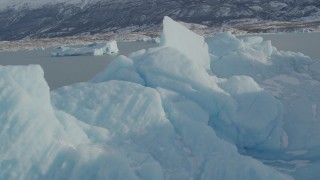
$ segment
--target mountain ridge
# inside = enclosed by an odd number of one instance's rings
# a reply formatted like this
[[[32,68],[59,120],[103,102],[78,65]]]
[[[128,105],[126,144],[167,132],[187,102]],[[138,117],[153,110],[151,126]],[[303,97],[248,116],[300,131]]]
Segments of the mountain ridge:
[[[120,2],[111,0],[103,1],[71,1],[77,3],[62,3],[58,0],[56,4],[46,4],[36,7],[25,5],[21,7],[10,6],[0,11],[0,40],[16,40],[26,38],[41,38],[60,37],[78,35],[129,32],[154,31],[160,29],[162,18],[167,15],[176,20],[205,25],[209,27],[236,27],[240,24],[247,23],[253,23],[292,22],[296,23],[311,22],[315,22],[314,27],[320,26],[320,2],[313,0],[306,1],[284,0],[271,1],[261,0],[248,1],[232,0],[225,1],[199,0],[195,1],[187,0],[170,1],[168,0],[141,0],[135,1],[131,0],[121,1]],[[298,28],[305,26],[297,26]],[[246,27],[242,30],[246,31]]]

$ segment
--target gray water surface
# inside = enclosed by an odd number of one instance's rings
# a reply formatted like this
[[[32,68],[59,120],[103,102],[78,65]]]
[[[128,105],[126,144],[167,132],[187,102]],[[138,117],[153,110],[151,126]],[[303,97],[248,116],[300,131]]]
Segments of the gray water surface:
[[[111,61],[118,56],[105,55],[103,56],[79,56],[57,57],[52,57],[51,53],[54,49],[44,50],[45,51],[35,50],[26,50],[14,52],[0,52],[0,65],[20,65],[37,64],[41,65],[45,73],[45,78],[51,89],[53,89],[79,82],[88,81],[105,68]],[[258,34],[258,36],[262,36],[265,40],[271,40],[273,45],[279,50],[286,51],[300,52],[314,59],[320,59],[320,33],[290,33],[288,34]],[[127,55],[137,50],[146,49],[157,46],[158,45],[144,42],[118,42],[118,47],[120,51],[119,55]]]
[[[259,34],[256,36],[261,36],[265,40],[271,40],[273,46],[275,46],[278,50],[285,51],[300,52],[314,59],[320,59],[320,33],[318,32],[312,32],[310,33],[288,33],[266,34]]]
[[[52,49],[48,49],[43,51],[39,50],[24,50],[13,52],[9,52],[5,51],[0,53],[0,65],[19,65],[40,64],[44,71],[44,76],[49,85],[50,89],[55,89],[63,86],[72,84],[74,83],[87,81],[94,77],[97,73],[105,69],[108,64],[114,59],[118,56],[118,55],[89,56],[76,56],[54,57],[51,56],[51,52],[56,50]],[[119,55],[128,55],[132,52],[139,50],[157,46],[157,44],[154,44],[142,42],[118,42],[118,47],[120,51]]]

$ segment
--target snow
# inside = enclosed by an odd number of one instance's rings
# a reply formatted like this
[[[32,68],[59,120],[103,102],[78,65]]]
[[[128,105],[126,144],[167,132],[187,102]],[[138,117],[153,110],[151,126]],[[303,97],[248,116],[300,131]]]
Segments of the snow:
[[[68,1],[62,0],[4,0],[0,1],[0,10],[2,10],[8,7],[17,9],[26,8],[26,7],[29,8],[33,9],[41,7],[45,5],[56,4],[62,3],[67,4],[73,4],[78,6],[79,7],[83,7],[87,4],[89,3],[98,2],[95,0],[72,0]]]
[[[87,55],[100,56],[106,54],[117,54],[119,51],[116,41],[108,41],[110,42],[102,43],[95,43],[91,44],[86,47],[62,47],[61,48],[59,51],[53,52],[52,53],[53,56],[58,56],[56,57],[65,56],[83,56]]]
[[[159,47],[135,52],[127,56],[119,56],[90,81],[63,87],[50,92],[48,86],[43,77],[44,73],[39,65],[21,66],[0,66],[0,143],[0,179],[250,179],[271,179],[318,178],[319,164],[318,160],[320,143],[319,114],[319,69],[310,67],[319,63],[300,53],[282,52],[273,47],[270,41],[265,41],[260,37],[238,38],[229,33],[222,33],[210,38],[205,42],[203,37],[195,34],[168,17],[164,17],[164,30]],[[85,48],[92,50],[103,48],[103,53],[107,52],[104,48],[106,44],[93,44]]]
[[[274,8],[275,9],[280,9],[280,10],[289,6],[285,3],[273,1],[271,2],[270,3],[270,7]]]

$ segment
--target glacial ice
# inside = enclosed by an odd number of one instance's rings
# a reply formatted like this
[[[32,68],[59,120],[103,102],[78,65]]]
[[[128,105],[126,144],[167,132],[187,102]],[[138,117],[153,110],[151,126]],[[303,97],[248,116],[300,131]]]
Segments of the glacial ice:
[[[160,42],[160,38],[158,37],[154,37],[154,38],[146,36],[147,37],[140,38],[142,39],[138,39],[135,41],[140,42],[154,43],[159,44]]]
[[[204,40],[204,37],[201,36],[194,33],[188,29],[184,26],[174,21],[168,17],[164,17],[163,24],[163,35],[161,38],[161,44],[164,46],[173,48],[178,50],[182,52],[188,58],[192,60],[197,61],[197,64],[207,69],[210,69],[210,58],[208,52],[208,47]]]
[[[78,83],[50,91],[43,77],[43,72],[40,66],[0,66],[0,143],[0,179],[160,179],[294,179],[317,179],[320,168],[318,158],[320,154],[319,107],[319,77],[318,62],[298,53],[277,51],[270,42],[258,37],[244,37],[238,38],[229,33],[222,33],[207,39],[193,33],[168,17],[164,17],[164,30],[159,47],[135,52],[127,56],[119,56],[89,82]]]
[[[59,57],[62,56],[86,56],[84,55],[90,56],[88,55],[96,56],[100,56],[104,54],[117,54],[119,51],[116,41],[108,41],[110,42],[102,43],[94,43],[89,45],[85,47],[60,47],[62,48],[58,51],[52,52],[52,55],[55,56]]]
[[[315,179],[319,178],[318,172],[320,168],[318,161],[316,160],[319,156],[319,151],[320,144],[318,140],[320,136],[319,129],[320,125],[319,118],[319,102],[318,98],[320,95],[318,90],[320,86],[318,77],[319,73],[319,61],[311,59],[300,53],[276,51],[276,48],[272,47],[270,42],[261,41],[261,37],[250,37],[250,41],[245,38],[236,38],[230,34],[220,34],[219,36],[210,38],[208,41],[210,52],[214,52],[213,47],[218,45],[219,43],[224,44],[226,41],[231,44],[240,44],[226,54],[222,55],[218,53],[212,54],[211,69],[218,77],[225,78],[232,78],[235,76],[251,76],[258,85],[279,101],[282,110],[281,114],[282,124],[276,125],[283,130],[279,130],[278,135],[282,131],[282,138],[280,148],[273,149],[273,153],[266,153],[251,149],[246,152],[255,157],[263,159],[267,158],[266,163],[273,165],[299,179]],[[306,152],[302,154],[293,154],[290,152],[302,152]]]

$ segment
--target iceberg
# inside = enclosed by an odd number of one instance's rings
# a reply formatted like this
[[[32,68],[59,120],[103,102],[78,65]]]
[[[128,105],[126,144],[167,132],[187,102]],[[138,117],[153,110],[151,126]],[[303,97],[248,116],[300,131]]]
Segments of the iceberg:
[[[119,56],[88,82],[74,84],[50,91],[43,77],[44,73],[39,65],[19,66],[0,66],[0,143],[0,179],[151,179],[249,179],[317,179],[320,168],[318,159],[320,146],[319,119],[319,77],[318,62],[298,53],[277,51],[270,42],[258,37],[239,38],[229,33],[221,33],[206,40],[168,17],[165,17],[160,47],[135,52],[127,56]],[[102,52],[106,53],[105,45],[93,44],[87,47],[92,50],[102,48]]]
[[[102,43],[95,43],[91,44],[86,47],[73,48],[71,47],[62,47],[59,51],[53,52],[52,51],[52,55],[57,57],[64,56],[100,56],[106,54],[117,54],[119,51],[116,41],[108,41],[110,42]]]
[[[228,33],[223,33],[208,39],[209,48],[211,60],[211,69],[218,77],[231,79],[235,76],[250,76],[261,88],[280,102],[281,109],[280,116],[282,125],[278,125],[282,130],[278,130],[278,134],[282,131],[281,146],[271,151],[274,153],[264,153],[261,151],[250,149],[246,149],[244,154],[249,154],[257,158],[264,159],[267,164],[276,166],[281,169],[285,167],[285,171],[298,178],[302,178],[310,179],[319,178],[317,172],[320,168],[319,163],[315,160],[319,155],[318,151],[320,144],[317,140],[320,136],[319,129],[319,102],[318,98],[320,95],[317,90],[320,86],[318,77],[319,71],[318,67],[319,61],[310,58],[300,53],[278,51],[272,46],[270,41],[263,41],[260,37],[238,38]],[[233,45],[231,49],[222,54],[213,50],[220,44],[225,45],[229,43]],[[261,117],[260,113],[256,116]],[[304,152],[300,154],[295,152]],[[269,137],[274,139],[274,136]]]
[[[161,38],[161,45],[179,50],[180,51],[189,59],[196,61],[201,66],[202,66],[207,69],[210,69],[210,58],[208,52],[208,47],[203,37],[194,33],[181,24],[174,21],[170,18],[168,17],[164,17],[163,24],[163,35]]]
[[[160,38],[158,37],[151,37],[147,36],[140,39],[135,40],[138,42],[145,42],[155,44],[153,43],[158,44],[160,43]]]
[[[15,67],[11,66],[0,66],[0,72],[1,76],[0,85],[0,115],[1,119],[0,126],[0,139],[1,143],[0,154],[0,179],[42,179],[44,174],[49,171],[52,163],[56,160],[55,157],[59,154],[82,143],[89,143],[87,136],[79,126],[77,121],[73,118],[59,118],[55,114],[64,114],[64,112],[55,112],[51,104],[50,99],[49,88],[43,77],[43,72],[40,66],[34,65],[25,67],[19,66]]]

